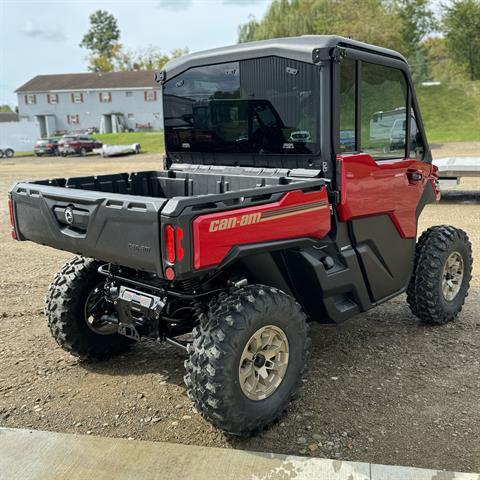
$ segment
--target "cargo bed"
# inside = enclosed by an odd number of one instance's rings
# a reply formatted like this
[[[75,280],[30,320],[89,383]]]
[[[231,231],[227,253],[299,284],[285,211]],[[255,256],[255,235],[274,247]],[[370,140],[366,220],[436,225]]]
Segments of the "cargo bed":
[[[180,222],[185,226],[186,244],[192,250],[190,226],[193,219],[201,214],[217,212],[273,202],[279,199],[288,191],[318,189],[324,184],[324,180],[310,177],[315,171],[290,171],[282,169],[174,165],[168,171],[151,171],[21,182],[14,185],[10,192],[16,233],[18,240],[27,240],[116,264],[162,275],[162,222]],[[186,259],[190,265],[184,265],[184,271],[191,268],[192,251],[186,251]],[[178,218],[183,213],[184,219]]]

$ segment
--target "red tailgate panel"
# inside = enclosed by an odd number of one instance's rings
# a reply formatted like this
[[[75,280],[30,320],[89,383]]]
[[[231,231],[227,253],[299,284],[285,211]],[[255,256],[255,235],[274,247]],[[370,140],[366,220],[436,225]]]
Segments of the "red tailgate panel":
[[[196,270],[219,264],[233,247],[239,245],[252,244],[278,240],[306,237],[321,239],[330,231],[330,212],[326,188],[322,187],[320,191],[305,193],[299,190],[286,193],[278,202],[199,216],[193,222],[194,266]]]

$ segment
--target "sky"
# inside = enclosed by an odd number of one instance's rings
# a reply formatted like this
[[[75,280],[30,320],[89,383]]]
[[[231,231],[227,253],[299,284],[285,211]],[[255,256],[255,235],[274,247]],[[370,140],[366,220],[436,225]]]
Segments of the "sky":
[[[268,8],[269,0],[74,0],[55,1],[30,0],[0,0],[0,104],[8,104],[13,107],[17,104],[15,89],[38,74],[74,73],[87,71],[87,51],[78,46],[89,27],[89,15],[98,9],[107,10],[116,17],[121,34],[120,42],[125,48],[133,50],[153,45],[166,52],[179,48],[188,48],[192,52],[237,43],[237,26],[247,21],[250,14],[260,19]]]

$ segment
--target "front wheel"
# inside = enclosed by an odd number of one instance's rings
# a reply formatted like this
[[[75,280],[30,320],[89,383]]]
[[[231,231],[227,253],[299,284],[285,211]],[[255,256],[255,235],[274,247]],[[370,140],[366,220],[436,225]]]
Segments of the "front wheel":
[[[412,312],[423,322],[429,324],[444,324],[456,319],[462,308],[468,293],[472,270],[472,248],[467,234],[462,230],[449,226],[444,225],[430,228],[422,234],[417,244],[414,265],[414,270],[407,291],[407,300]]]
[[[83,146],[80,151],[80,155],[83,157],[87,156],[87,152],[88,153],[85,147],[84,149]]]
[[[50,287],[47,295],[45,312],[51,334],[58,344],[66,351],[82,359],[105,359],[124,351],[130,346],[131,340],[117,333],[117,315],[113,306],[106,298],[104,292],[105,278],[98,273],[99,262],[89,258],[75,257],[67,263],[55,277]]]
[[[189,349],[189,359],[185,362],[187,392],[195,407],[206,419],[224,431],[236,435],[246,435],[258,432],[277,419],[285,410],[298,388],[305,362],[307,345],[307,337],[305,316],[293,298],[274,288],[258,285],[253,285],[233,290],[228,294],[223,294],[210,305],[209,312],[200,316],[200,324],[193,330],[193,342]]]

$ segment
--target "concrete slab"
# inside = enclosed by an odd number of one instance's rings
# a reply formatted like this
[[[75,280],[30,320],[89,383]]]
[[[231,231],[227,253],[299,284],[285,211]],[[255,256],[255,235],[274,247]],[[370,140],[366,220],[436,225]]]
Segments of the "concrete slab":
[[[442,471],[416,468],[392,466],[378,465],[371,464],[371,480],[455,480],[480,480],[480,475],[475,473],[463,473]]]
[[[155,480],[208,480],[212,479],[231,480],[311,480],[320,478],[326,480],[369,480],[371,467],[365,463],[355,463],[250,452],[235,450],[171,444],[162,442],[130,441],[125,439],[109,438],[13,429],[0,429],[0,480],[7,480]]]
[[[480,480],[480,475],[386,466],[312,458],[183,445],[159,442],[152,442],[17,429],[0,428],[0,480],[205,480],[403,480]]]

